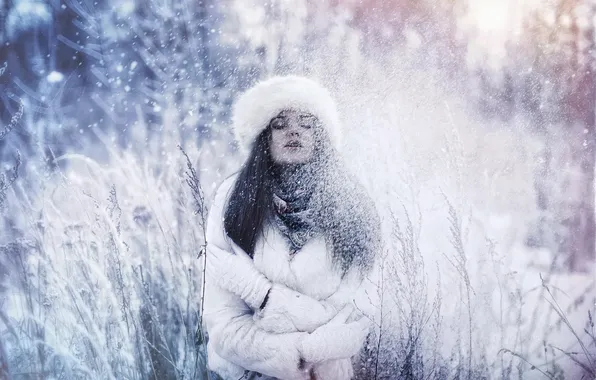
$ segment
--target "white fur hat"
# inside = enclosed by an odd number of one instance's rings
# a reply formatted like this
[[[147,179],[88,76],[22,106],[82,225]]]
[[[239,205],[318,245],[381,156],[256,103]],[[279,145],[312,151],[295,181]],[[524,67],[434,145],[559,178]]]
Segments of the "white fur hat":
[[[334,147],[339,149],[340,141],[340,123],[336,104],[328,90],[313,80],[303,77],[289,75],[291,76],[277,76],[260,82],[242,94],[235,103],[233,111],[233,126],[236,138],[240,146],[244,151],[248,151],[258,135],[267,127],[270,121],[284,109],[294,109],[309,112],[318,118],[327,132]]]

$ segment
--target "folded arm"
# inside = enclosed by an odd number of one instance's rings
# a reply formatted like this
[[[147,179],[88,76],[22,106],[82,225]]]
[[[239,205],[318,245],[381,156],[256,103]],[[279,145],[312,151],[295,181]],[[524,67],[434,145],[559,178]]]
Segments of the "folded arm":
[[[325,301],[319,301],[284,287],[273,284],[254,267],[253,261],[228,238],[223,229],[223,211],[231,182],[223,184],[217,194],[210,212],[207,227],[207,254],[204,320],[208,335],[210,348],[223,358],[243,368],[271,376],[289,379],[307,379],[309,368],[314,363],[320,363],[321,368],[332,359],[348,358],[356,352],[343,344],[332,347],[323,344],[331,341],[338,343],[343,340],[353,341],[352,346],[360,348],[365,329],[361,319],[353,322],[346,321],[327,321],[338,318],[337,310],[350,302],[351,290],[359,287],[352,276],[345,278],[337,293]],[[270,333],[263,328],[263,314],[255,319],[254,310],[258,312],[278,310],[292,326],[288,333]],[[263,310],[259,310],[265,299],[268,299]],[[314,331],[312,334],[300,331]]]
[[[344,307],[349,304],[372,321],[374,317],[377,295],[377,284],[369,274],[362,275],[357,267],[347,272],[337,290],[331,296],[324,300],[318,300],[279,284],[274,284],[265,277],[255,266],[253,261],[242,249],[230,241],[231,250],[226,250],[211,242],[208,251],[208,262],[207,271],[220,287],[235,294],[247,303],[255,313],[254,317],[260,327],[270,332],[280,333],[297,331],[312,332],[329,321]]]
[[[255,319],[260,322],[261,327],[270,329],[275,332],[304,331],[311,332],[328,321],[337,314],[337,309],[310,297],[290,289],[280,284],[272,284],[255,266],[253,261],[245,251],[237,245],[226,235],[223,223],[226,200],[232,184],[228,179],[218,190],[209,214],[207,224],[207,273],[218,286],[234,294],[247,303],[256,314]]]
[[[258,327],[253,319],[250,307],[236,295],[219,287],[211,277],[207,276],[203,318],[208,334],[209,344],[212,350],[222,358],[247,370],[254,371],[270,376],[287,379],[307,379],[308,369],[302,359],[300,349],[303,339],[309,334],[297,332],[285,334],[275,334],[269,333]]]

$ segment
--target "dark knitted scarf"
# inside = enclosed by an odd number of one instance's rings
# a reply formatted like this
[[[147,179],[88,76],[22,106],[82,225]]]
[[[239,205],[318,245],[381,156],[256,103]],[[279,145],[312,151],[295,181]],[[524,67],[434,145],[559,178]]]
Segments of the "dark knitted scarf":
[[[317,175],[309,164],[307,165],[276,167],[272,191],[273,201],[273,215],[275,224],[287,240],[290,248],[290,252],[292,256],[300,250],[315,235],[321,232],[315,222],[311,201],[316,190],[315,184]]]
[[[372,201],[363,188],[337,165],[324,165],[314,162],[302,165],[280,166],[274,167],[272,189],[273,197],[272,218],[274,224],[286,239],[292,255],[298,254],[305,244],[316,235],[323,234],[333,247],[333,260],[344,273],[353,265],[359,265],[362,269],[369,268],[380,246],[380,222]]]

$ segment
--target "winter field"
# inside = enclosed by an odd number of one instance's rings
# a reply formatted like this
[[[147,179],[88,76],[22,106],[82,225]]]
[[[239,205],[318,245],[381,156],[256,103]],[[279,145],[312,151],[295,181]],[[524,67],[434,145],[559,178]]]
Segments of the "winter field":
[[[505,121],[485,118],[471,100],[476,88],[463,85],[430,63],[419,47],[421,36],[406,30],[407,42],[378,53],[364,52],[361,34],[347,22],[347,12],[311,21],[306,5],[279,5],[276,25],[255,1],[234,3],[221,17],[220,44],[231,44],[230,39],[267,48],[265,56],[238,55],[236,65],[255,65],[262,77],[290,64],[286,71],[306,72],[326,84],[338,101],[344,126],[342,157],[374,197],[383,224],[386,247],[382,260],[377,346],[367,347],[371,364],[365,378],[398,379],[596,379],[596,280],[593,263],[587,262],[582,273],[561,270],[562,259],[548,249],[530,248],[525,242],[540,214],[534,180],[547,141],[531,128],[532,121],[521,111]],[[117,73],[133,70],[133,62],[117,58],[106,39],[104,48],[86,47],[106,55],[94,70],[98,76],[112,77],[96,96],[107,115],[135,96],[152,99],[125,110],[127,144],[121,144],[119,116],[107,117],[102,128],[70,127],[69,134],[55,131],[80,117],[86,124],[91,117],[82,108],[58,113],[50,102],[34,112],[36,96],[21,95],[22,113],[0,127],[0,134],[8,143],[0,147],[7,175],[0,184],[0,198],[3,202],[0,240],[0,379],[216,379],[207,371],[201,320],[201,299],[205,217],[213,193],[222,180],[237,170],[243,158],[233,145],[229,119],[211,110],[208,134],[198,130],[204,116],[196,104],[209,103],[211,109],[226,109],[236,88],[217,88],[219,97],[212,97],[195,75],[179,75],[193,66],[199,42],[184,40],[190,46],[167,62],[169,47],[140,49],[141,62],[153,62],[154,80],[169,84],[148,94],[124,89]],[[56,152],[39,140],[23,153],[17,177],[9,187],[16,148],[23,152],[18,131],[24,131],[37,138],[77,140]],[[551,170],[567,171],[572,151],[566,143],[549,146]],[[291,49],[314,27],[325,36],[305,50]],[[64,91],[69,82],[52,71],[45,79]],[[473,49],[469,60],[485,62],[495,58]],[[120,3],[120,16],[127,15],[132,3]],[[116,27],[108,31],[112,42],[122,37]],[[298,57],[306,62],[301,70],[290,66]],[[167,18],[167,3],[155,17]],[[562,132],[556,132],[554,140],[571,138]],[[548,127],[556,131],[565,129],[554,121]],[[79,17],[92,17],[86,10]]]

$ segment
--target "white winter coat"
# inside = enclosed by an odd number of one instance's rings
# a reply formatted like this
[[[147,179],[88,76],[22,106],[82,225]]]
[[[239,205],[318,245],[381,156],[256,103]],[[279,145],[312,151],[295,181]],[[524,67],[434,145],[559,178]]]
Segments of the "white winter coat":
[[[265,226],[263,237],[257,240],[253,259],[235,245],[225,233],[223,222],[226,204],[236,179],[236,174],[226,180],[219,188],[211,207],[207,223],[207,271],[203,320],[208,336],[208,367],[226,379],[238,380],[246,371],[257,372],[271,378],[290,379],[309,379],[299,367],[298,343],[307,332],[272,333],[277,327],[263,325],[256,311],[273,283],[280,284],[333,307],[337,310],[348,304],[352,304],[370,318],[372,328],[376,309],[377,288],[375,278],[370,274],[363,281],[354,268],[342,277],[333,265],[324,237],[315,237],[291,258],[285,239],[274,226]],[[352,378],[353,372],[349,359],[339,359],[320,364],[316,375],[327,380],[342,380]],[[321,341],[321,349],[325,350],[330,345],[346,343],[334,338]],[[221,275],[221,270],[252,266],[259,271],[236,270],[225,276]],[[305,315],[315,317],[312,310],[305,310]],[[245,275],[251,278],[237,278]],[[222,257],[227,261],[223,264]]]

